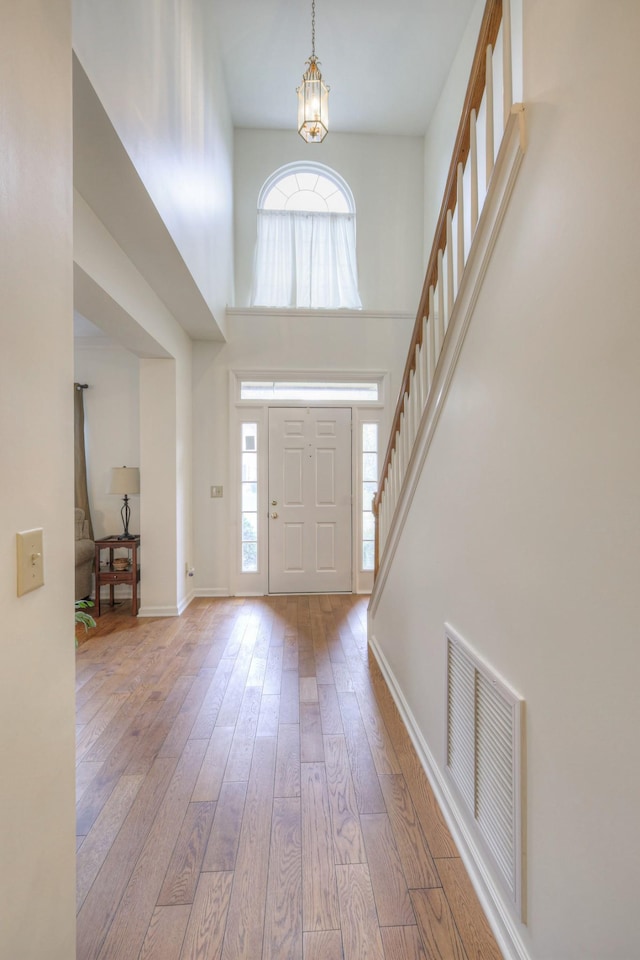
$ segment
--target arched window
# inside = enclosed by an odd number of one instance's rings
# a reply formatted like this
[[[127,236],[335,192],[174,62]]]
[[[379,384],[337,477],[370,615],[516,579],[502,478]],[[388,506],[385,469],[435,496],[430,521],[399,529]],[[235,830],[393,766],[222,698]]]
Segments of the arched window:
[[[352,193],[345,181],[334,170],[317,163],[293,163],[280,168],[265,183],[260,193],[257,214],[258,229],[251,304],[257,306],[337,309],[341,308],[362,309],[358,290],[355,239],[355,206]]]

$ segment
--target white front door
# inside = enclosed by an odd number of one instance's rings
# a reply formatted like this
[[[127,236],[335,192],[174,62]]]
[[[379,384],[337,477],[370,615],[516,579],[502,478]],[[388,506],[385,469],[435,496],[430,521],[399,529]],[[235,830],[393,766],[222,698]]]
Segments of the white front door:
[[[351,408],[269,408],[269,592],[275,593],[347,592],[351,590],[352,549],[351,544]]]

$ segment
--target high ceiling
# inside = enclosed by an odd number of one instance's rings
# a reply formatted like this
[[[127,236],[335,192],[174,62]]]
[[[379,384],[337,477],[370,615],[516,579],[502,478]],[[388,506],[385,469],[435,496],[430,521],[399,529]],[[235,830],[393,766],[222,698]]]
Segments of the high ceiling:
[[[316,0],[316,51],[325,81],[330,87],[330,127],[332,131],[404,135],[424,134],[474,4],[474,0]],[[291,129],[296,123],[296,90],[311,51],[311,0],[211,0],[227,82],[233,121],[236,127]]]

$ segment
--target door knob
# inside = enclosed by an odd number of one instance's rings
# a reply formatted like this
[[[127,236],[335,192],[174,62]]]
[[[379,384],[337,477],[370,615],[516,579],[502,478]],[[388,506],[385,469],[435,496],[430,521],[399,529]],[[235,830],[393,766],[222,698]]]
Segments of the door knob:
[[[277,519],[278,517],[278,513],[276,512],[272,512],[271,514],[271,518],[273,519]]]

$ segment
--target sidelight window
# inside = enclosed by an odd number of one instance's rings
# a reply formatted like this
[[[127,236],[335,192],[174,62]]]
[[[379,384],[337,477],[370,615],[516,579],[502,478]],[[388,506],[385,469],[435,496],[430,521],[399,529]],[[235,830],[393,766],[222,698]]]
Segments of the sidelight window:
[[[362,571],[373,571],[375,560],[375,520],[372,508],[372,501],[376,494],[378,485],[378,424],[374,422],[362,423],[362,541]]]
[[[241,455],[242,459],[241,472],[241,568],[242,572],[258,572],[258,436],[257,423],[251,423],[243,422],[241,426]]]

